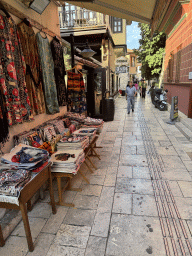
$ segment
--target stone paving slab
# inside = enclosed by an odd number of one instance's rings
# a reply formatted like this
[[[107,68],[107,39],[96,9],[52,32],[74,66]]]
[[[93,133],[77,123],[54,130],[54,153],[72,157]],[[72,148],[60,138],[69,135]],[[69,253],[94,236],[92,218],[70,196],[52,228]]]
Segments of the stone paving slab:
[[[105,254],[106,243],[107,239],[102,237],[100,237],[90,236],[89,239],[87,247],[85,252],[85,256],[104,256]]]
[[[79,226],[84,226],[91,227],[93,223],[95,217],[96,211],[94,210],[90,210],[80,209],[70,208],[67,213],[64,219],[63,223],[66,224],[74,225]]]
[[[158,214],[156,206],[155,199],[153,195],[144,195],[134,194],[133,197],[133,215],[137,215],[141,216],[141,215],[145,216],[158,217]]]
[[[131,214],[132,212],[132,194],[116,193],[115,194],[113,206],[113,208],[112,212],[114,213],[127,214]]]
[[[47,256],[51,256],[55,255],[60,256],[66,255],[64,256],[84,256],[85,252],[85,249],[75,248],[76,247],[62,246],[53,244],[48,252]]]
[[[145,156],[143,155],[121,155],[120,158],[119,165],[134,166],[148,166],[147,160]]]
[[[28,251],[27,256],[42,256],[47,255],[47,254],[52,243],[55,238],[55,235],[51,234],[41,233],[38,237],[35,242],[35,247],[33,252],[29,252]],[[54,255],[58,255],[60,254],[56,254]]]
[[[129,178],[133,178],[133,167],[129,166],[119,166],[118,171],[117,177],[122,178],[126,177]]]
[[[144,179],[151,179],[150,174],[149,168],[148,167],[144,167],[140,166],[142,167],[133,167],[133,178],[138,179],[136,178],[141,179],[141,178]]]
[[[59,230],[56,235],[53,245],[66,246],[70,246],[74,247],[81,248],[85,249],[87,245],[88,240],[91,229],[91,227],[83,226],[78,226],[62,224]]]
[[[47,220],[48,219],[40,218],[29,218],[29,224],[31,228],[31,232],[32,236],[33,239],[37,238],[37,237],[44,226]],[[20,236],[25,237],[25,232],[23,222],[20,222],[20,223],[13,232],[12,235],[16,236]]]
[[[121,178],[117,178],[117,180],[115,192],[118,193],[129,193],[144,194],[153,195],[153,192],[152,185],[150,180],[142,179],[135,179]]]
[[[42,232],[54,234],[56,234],[59,229],[61,224],[62,224],[63,220],[67,213],[68,209],[67,207],[63,207],[61,206],[57,208],[57,214],[52,214],[51,216],[45,225],[42,230]]]
[[[93,236],[107,237],[108,235],[109,225],[111,216],[111,212],[104,213],[102,212],[98,212],[95,217],[94,223],[92,227],[91,234]]]
[[[163,240],[160,226],[159,219],[152,217],[127,215],[117,214],[113,214],[111,221],[109,238],[106,252],[106,256],[123,256],[127,255],[136,256],[140,255],[145,256],[151,254],[161,256],[165,256],[166,254],[164,248]]]
[[[75,206],[75,208],[81,209],[96,210],[98,206],[99,201],[99,197],[90,195],[82,195],[81,193],[77,193],[76,197],[74,198],[73,202]]]

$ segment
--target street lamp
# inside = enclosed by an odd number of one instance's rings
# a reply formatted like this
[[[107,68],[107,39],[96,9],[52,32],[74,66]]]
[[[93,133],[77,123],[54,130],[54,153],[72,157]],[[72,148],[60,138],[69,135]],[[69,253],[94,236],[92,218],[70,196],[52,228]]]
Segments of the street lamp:
[[[88,44],[88,40],[86,43],[86,45],[83,51],[82,50],[80,54],[84,57],[87,58],[91,57],[96,54],[96,52],[92,50]]]

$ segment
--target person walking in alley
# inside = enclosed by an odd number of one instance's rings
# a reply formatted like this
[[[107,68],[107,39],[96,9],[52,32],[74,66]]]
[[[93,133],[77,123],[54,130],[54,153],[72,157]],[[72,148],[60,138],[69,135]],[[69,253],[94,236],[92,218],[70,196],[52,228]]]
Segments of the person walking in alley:
[[[147,87],[145,80],[143,79],[141,79],[141,84],[140,82],[142,89],[142,98],[145,98],[146,94],[146,85]]]
[[[135,98],[137,91],[136,93],[136,89],[134,85],[133,87],[133,83],[134,82],[130,81],[127,86],[126,89],[127,104],[128,102],[127,107],[128,114],[130,114],[130,110],[132,107],[132,112],[134,112],[134,96]]]

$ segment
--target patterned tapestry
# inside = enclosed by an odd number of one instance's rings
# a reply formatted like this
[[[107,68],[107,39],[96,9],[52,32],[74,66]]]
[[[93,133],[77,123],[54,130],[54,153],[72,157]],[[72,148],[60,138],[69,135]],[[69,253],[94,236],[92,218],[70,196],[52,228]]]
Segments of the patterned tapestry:
[[[68,111],[72,112],[81,113],[87,113],[86,95],[84,83],[82,74],[78,73],[78,74],[72,72],[68,72],[68,82],[67,86],[68,94]]]
[[[26,85],[25,76],[26,68],[21,45],[16,25],[11,17],[7,17],[0,15],[0,77],[0,84],[5,100],[5,106],[7,109],[7,117],[9,125],[13,125],[25,121],[32,119],[31,110],[31,106]]]
[[[55,37],[51,42],[51,48],[54,64],[54,71],[56,86],[57,90],[57,94],[59,106],[63,106],[67,104],[67,101],[66,88],[64,76],[66,75],[64,62],[63,53],[63,49],[61,45],[59,40]]]
[[[26,64],[27,68],[26,77],[26,83],[31,104],[32,111],[33,115],[38,114],[44,113],[45,111],[45,106],[44,95],[42,85],[42,73],[39,56],[38,52],[37,41],[35,34],[32,27],[30,23],[26,24],[25,22],[21,22],[18,26],[18,31],[19,33],[22,46],[24,57]]]

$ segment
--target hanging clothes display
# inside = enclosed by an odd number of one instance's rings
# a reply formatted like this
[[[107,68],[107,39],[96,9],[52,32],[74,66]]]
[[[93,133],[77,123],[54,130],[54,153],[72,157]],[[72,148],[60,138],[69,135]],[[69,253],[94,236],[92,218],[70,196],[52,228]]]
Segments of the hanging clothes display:
[[[44,95],[42,87],[42,72],[39,57],[36,37],[32,27],[28,20],[24,19],[24,21],[17,25],[20,38],[22,46],[24,57],[26,64],[26,83],[30,100],[31,103],[32,115],[44,113],[45,111],[45,106]]]
[[[7,110],[6,110],[4,101],[3,96],[1,90],[0,91],[0,131],[1,129],[0,136],[0,143],[4,144],[7,141],[9,132],[8,125],[7,114]]]
[[[67,86],[68,94],[68,111],[72,112],[81,113],[85,113],[85,115],[87,110],[86,97],[85,88],[82,74],[77,74],[72,72],[68,72],[68,82]]]
[[[43,81],[45,97],[45,100],[47,112],[49,114],[59,113],[59,107],[57,98],[57,94],[55,81],[54,72],[54,65],[51,50],[49,41],[47,37],[43,38],[40,33],[37,33],[37,40],[39,53],[43,76]]]
[[[26,72],[24,59],[21,46],[20,40],[18,36],[17,28],[12,18],[0,15],[0,61],[1,59],[0,68],[0,85],[2,89],[3,94],[5,98],[5,105],[7,109],[7,116],[9,124],[10,125],[21,123],[25,120],[29,120],[32,118],[31,111],[31,107],[25,80],[25,72]]]
[[[57,90],[57,94],[59,106],[63,106],[67,104],[66,92],[66,88],[64,76],[66,75],[64,62],[63,53],[63,49],[60,43],[59,38],[58,40],[55,36],[51,42],[51,48],[54,64],[54,71],[56,86]]]

